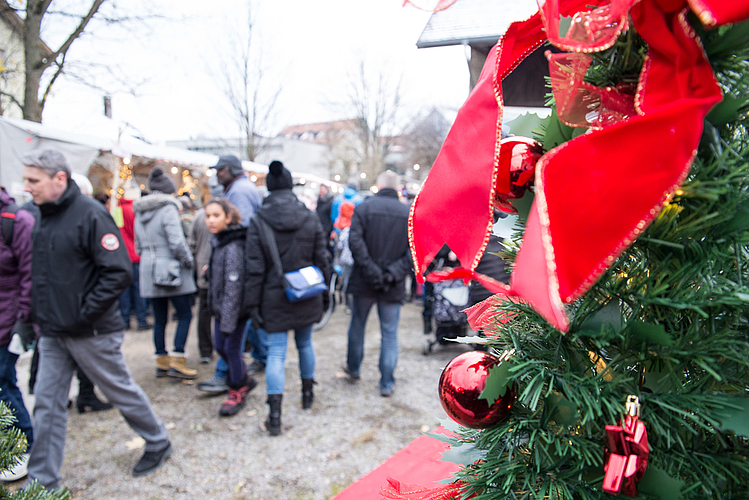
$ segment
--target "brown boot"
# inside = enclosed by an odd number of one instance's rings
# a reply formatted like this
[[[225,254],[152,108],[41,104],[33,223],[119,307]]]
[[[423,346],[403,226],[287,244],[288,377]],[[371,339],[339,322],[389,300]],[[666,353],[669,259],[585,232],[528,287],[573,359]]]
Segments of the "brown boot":
[[[160,378],[168,376],[168,372],[170,367],[170,361],[168,355],[156,355],[156,362],[157,366],[156,371],[156,377]]]
[[[197,376],[197,371],[186,367],[186,359],[184,353],[172,353],[172,355],[169,359],[169,363],[168,376],[183,379],[195,379]]]

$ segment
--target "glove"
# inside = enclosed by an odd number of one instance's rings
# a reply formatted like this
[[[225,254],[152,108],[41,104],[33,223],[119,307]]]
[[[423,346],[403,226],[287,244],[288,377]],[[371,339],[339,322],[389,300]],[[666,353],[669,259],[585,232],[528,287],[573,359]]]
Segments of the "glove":
[[[390,272],[386,271],[383,273],[382,286],[382,290],[385,292],[389,291],[393,286],[395,283],[395,278]]]
[[[259,312],[259,308],[253,308],[250,312],[251,322],[252,320],[252,325],[256,330],[260,329],[264,329],[264,321]]]
[[[14,334],[18,334],[21,340],[24,350],[28,351],[28,350],[32,348],[36,340],[36,334],[32,323],[18,320],[14,325],[11,331],[11,338]]]
[[[327,311],[330,307],[331,301],[330,293],[326,292],[327,293],[323,293],[322,297],[323,303],[323,311]]]

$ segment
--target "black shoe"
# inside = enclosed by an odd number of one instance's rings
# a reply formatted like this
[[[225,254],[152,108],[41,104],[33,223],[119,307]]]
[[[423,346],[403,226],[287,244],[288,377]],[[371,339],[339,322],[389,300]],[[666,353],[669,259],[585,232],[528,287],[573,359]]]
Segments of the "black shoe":
[[[170,442],[161,450],[155,451],[145,451],[138,463],[135,466],[132,473],[134,477],[141,477],[149,474],[159,469],[170,455],[172,451],[172,446]]]
[[[113,407],[110,403],[106,403],[99,400],[93,393],[92,395],[84,396],[79,395],[76,401],[77,409],[79,413],[84,413],[88,411],[96,412],[109,410],[113,408]]]
[[[302,379],[302,409],[311,409],[314,398],[313,386],[316,382],[312,379]]]
[[[274,394],[272,395],[268,395],[267,402],[270,408],[269,415],[265,422],[266,428],[271,436],[278,436],[282,434],[282,425],[281,418],[283,394]]]
[[[254,375],[260,373],[264,373],[265,369],[265,364],[255,359],[247,368],[247,374],[250,375]]]
[[[349,376],[350,380],[355,381],[359,380],[360,379],[360,375],[359,374],[355,374],[351,371],[346,363],[345,362],[342,366],[343,371]]]
[[[137,330],[138,331],[147,331],[153,328],[153,325],[146,323],[147,324],[142,324],[138,325]]]
[[[205,392],[217,394],[228,392],[229,388],[226,379],[215,376],[210,379],[197,384],[197,389]]]

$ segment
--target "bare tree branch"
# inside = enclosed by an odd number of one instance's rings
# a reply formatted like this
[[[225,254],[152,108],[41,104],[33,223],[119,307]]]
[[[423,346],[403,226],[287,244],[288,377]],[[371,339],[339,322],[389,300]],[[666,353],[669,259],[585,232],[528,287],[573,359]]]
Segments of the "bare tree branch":
[[[221,66],[218,72],[221,76],[217,84],[225,96],[232,109],[243,135],[245,154],[249,160],[253,161],[269,146],[269,139],[264,136],[275,112],[275,105],[282,90],[278,84],[273,91],[269,91],[267,68],[263,64],[263,51],[258,41],[255,14],[252,3],[248,3],[245,31],[236,30],[228,34],[234,52],[219,58]]]

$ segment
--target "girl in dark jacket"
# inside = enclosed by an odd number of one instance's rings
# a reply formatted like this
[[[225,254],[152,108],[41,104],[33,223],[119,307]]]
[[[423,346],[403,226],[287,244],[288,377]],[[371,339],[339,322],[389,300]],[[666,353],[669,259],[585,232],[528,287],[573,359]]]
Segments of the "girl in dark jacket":
[[[210,200],[205,207],[205,219],[209,232],[215,235],[212,239],[212,249],[208,272],[208,307],[215,318],[214,339],[216,349],[228,366],[228,379],[229,393],[219,412],[223,416],[235,415],[244,405],[247,394],[258,384],[251,376],[247,375],[242,353],[242,339],[248,316],[242,313],[244,302],[244,285],[245,263],[244,252],[246,229],[240,225],[241,216],[237,208],[230,204],[225,198]]]
[[[284,274],[313,264],[322,270],[325,280],[329,283],[330,273],[326,249],[326,238],[318,217],[296,198],[292,190],[293,184],[290,172],[279,161],[273,161],[270,166],[266,182],[269,193],[248,227],[246,252],[247,258],[246,304],[254,322],[268,332],[269,348],[265,372],[270,413],[266,426],[270,434],[275,436],[281,433],[281,407],[285,381],[285,360],[287,345],[288,330],[294,330],[299,359],[302,382],[302,408],[307,409],[312,406],[315,363],[315,357],[312,342],[312,325],[322,318],[325,294],[303,301],[292,303],[286,298],[284,281],[274,267],[266,236],[262,230],[262,224],[269,226],[275,239]]]

